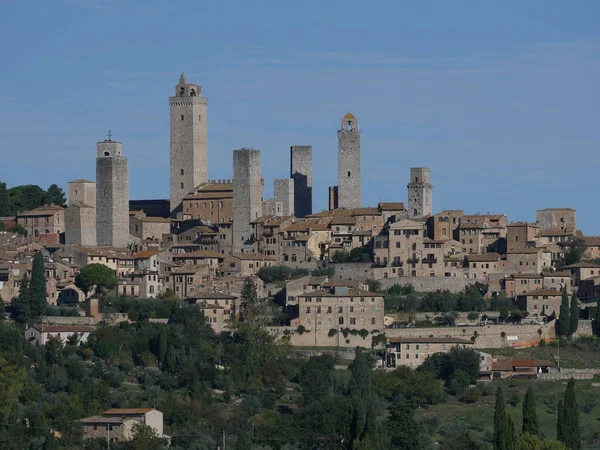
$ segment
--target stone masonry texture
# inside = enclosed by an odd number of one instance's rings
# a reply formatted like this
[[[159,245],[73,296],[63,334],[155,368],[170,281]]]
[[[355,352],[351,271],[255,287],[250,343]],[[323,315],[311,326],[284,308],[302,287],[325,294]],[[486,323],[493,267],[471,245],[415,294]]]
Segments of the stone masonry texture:
[[[294,216],[300,218],[312,214],[312,146],[297,145],[290,147],[290,159],[291,165],[290,176],[294,181]]]
[[[80,245],[86,247],[94,247],[97,245],[96,240],[96,208],[82,203],[72,203],[65,209],[65,245]]]
[[[208,155],[207,132],[207,113],[208,99],[201,96],[201,86],[188,84],[182,74],[179,84],[175,87],[175,96],[169,98],[170,110],[170,205],[171,211],[175,211],[179,208],[184,197],[200,184],[208,182]]]
[[[341,127],[338,131],[338,207],[348,209],[361,207],[361,137],[357,120],[350,112],[341,119]]]
[[[407,186],[408,194],[408,214],[410,219],[419,219],[432,214],[432,193],[433,187],[430,183],[430,169],[424,167],[410,168],[410,181]]]
[[[76,180],[68,182],[68,189],[67,194],[68,200],[68,204],[76,204],[78,203],[96,207],[96,184],[92,181],[79,179],[81,180]]]
[[[122,144],[114,141],[106,141],[97,143],[96,180],[96,211],[97,245],[122,248],[126,247],[129,241],[129,178],[127,158],[122,155]]]
[[[289,216],[294,214],[294,180],[290,178],[283,178],[281,179],[274,179],[274,193],[276,201],[281,202],[282,206],[282,216]]]
[[[242,148],[244,149],[233,150],[233,208],[234,212],[233,225],[233,253],[242,252],[250,247],[252,235],[252,227],[250,223],[262,215],[262,186],[261,175],[260,154],[259,150]]]

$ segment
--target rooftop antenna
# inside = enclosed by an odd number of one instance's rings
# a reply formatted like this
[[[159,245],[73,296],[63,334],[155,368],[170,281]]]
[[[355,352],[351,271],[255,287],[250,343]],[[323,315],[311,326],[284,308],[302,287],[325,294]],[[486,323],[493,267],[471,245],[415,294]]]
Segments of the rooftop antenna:
[[[109,128],[107,135],[108,137],[108,141],[111,141],[112,136],[112,132]]]

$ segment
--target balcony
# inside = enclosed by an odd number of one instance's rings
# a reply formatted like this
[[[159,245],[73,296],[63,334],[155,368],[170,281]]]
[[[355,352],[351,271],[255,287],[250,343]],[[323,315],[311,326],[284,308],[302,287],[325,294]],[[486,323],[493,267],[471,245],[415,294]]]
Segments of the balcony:
[[[403,266],[403,262],[399,260],[394,260],[391,262],[391,266],[394,267],[401,267]]]
[[[408,258],[407,261],[408,264],[414,264],[419,263],[420,259],[417,257],[411,257],[413,258]]]
[[[438,261],[436,257],[425,257],[422,261],[423,263],[428,264],[434,264]]]

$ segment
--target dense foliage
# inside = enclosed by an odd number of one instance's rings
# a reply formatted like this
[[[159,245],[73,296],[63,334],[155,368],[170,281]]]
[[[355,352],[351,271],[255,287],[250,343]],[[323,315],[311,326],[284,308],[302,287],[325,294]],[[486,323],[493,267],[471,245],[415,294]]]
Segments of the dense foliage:
[[[297,268],[293,268],[286,266],[272,266],[270,267],[261,267],[258,272],[258,276],[260,277],[262,281],[266,283],[270,283],[278,281],[286,281],[306,276],[310,273],[307,269]]]
[[[30,210],[46,204],[52,203],[61,206],[65,206],[66,200],[65,195],[61,188],[55,184],[51,185],[47,191],[37,186],[31,185],[16,186],[8,189],[5,182],[0,182],[0,217],[5,217],[14,216],[21,212]]]

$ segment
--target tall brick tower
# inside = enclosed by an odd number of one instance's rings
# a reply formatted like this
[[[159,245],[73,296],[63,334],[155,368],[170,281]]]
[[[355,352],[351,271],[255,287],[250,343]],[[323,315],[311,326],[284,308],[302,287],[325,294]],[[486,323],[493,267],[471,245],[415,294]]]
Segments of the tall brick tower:
[[[207,112],[208,99],[201,96],[201,86],[187,83],[183,72],[175,89],[175,96],[169,98],[170,108],[170,207],[172,212],[177,212],[181,204],[183,197],[193,190],[199,184],[208,182]]]
[[[295,145],[290,147],[290,159],[291,165],[290,172],[290,176],[294,181],[294,208],[293,213],[295,217],[301,218],[306,216],[312,214],[312,146]]]
[[[357,120],[354,115],[349,112],[341,119],[341,128],[338,132],[338,207],[348,209],[361,207],[361,137]]]
[[[249,249],[252,239],[252,226],[250,223],[262,215],[262,187],[260,157],[260,150],[242,148],[233,152],[233,252],[242,252]]]
[[[109,134],[109,139],[97,144],[96,179],[96,213],[97,245],[122,248],[126,247],[129,241],[129,184],[128,161],[122,154],[122,144],[111,140]]]
[[[408,218],[419,219],[432,214],[432,193],[433,187],[430,183],[430,169],[424,167],[410,168],[410,181],[407,186],[408,192]]]

